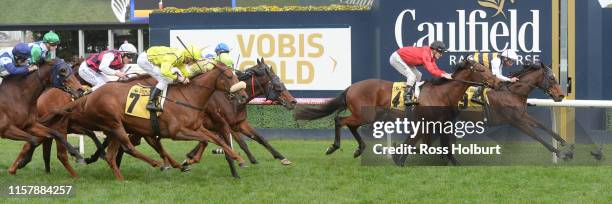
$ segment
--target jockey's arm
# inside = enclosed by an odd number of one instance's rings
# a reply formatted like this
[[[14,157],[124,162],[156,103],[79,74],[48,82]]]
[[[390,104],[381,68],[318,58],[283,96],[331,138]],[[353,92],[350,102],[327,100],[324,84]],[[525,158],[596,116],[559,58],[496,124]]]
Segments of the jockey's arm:
[[[511,79],[507,77],[502,74],[502,64],[500,59],[498,58],[496,58],[492,60],[490,62],[493,75],[494,75],[498,78],[503,81],[511,81]]]
[[[172,62],[164,62],[160,64],[160,73],[165,77],[169,78],[173,80],[175,80],[177,79],[177,75],[175,74],[174,73],[172,69],[173,67]]]
[[[114,59],[114,54],[110,52],[104,54],[101,61],[100,60],[99,70],[105,74],[108,75],[114,75],[118,72],[109,67],[111,63]]]
[[[19,66],[15,66],[14,62],[9,58],[8,57],[4,57],[0,59],[1,60],[4,62],[4,66],[8,72],[9,74],[13,75],[22,74],[26,74],[29,72],[28,65]],[[7,62],[9,62],[5,60],[10,60],[11,62],[9,63],[5,63]]]

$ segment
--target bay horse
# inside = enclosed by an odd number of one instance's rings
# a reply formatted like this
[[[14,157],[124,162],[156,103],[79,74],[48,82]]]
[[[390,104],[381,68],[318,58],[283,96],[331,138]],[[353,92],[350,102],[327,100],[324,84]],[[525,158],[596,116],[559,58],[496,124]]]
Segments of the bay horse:
[[[70,154],[77,158],[77,162],[84,163],[83,159],[76,149],[70,145],[64,137],[59,132],[44,125],[37,121],[38,120],[36,105],[37,99],[47,87],[56,87],[76,97],[80,97],[83,91],[68,64],[62,60],[57,59],[45,62],[39,65],[37,70],[25,75],[15,75],[4,78],[0,87],[0,119],[0,137],[20,141],[25,141],[30,145],[37,145],[47,138],[55,138],[67,147]],[[32,153],[33,148],[21,150],[23,151],[19,154]],[[11,174],[15,174],[15,169],[11,168],[7,171]]]
[[[126,152],[146,162],[154,167],[158,167],[162,164],[137,151],[129,138],[128,133],[139,135],[157,140],[151,124],[150,120],[129,116],[124,113],[125,100],[131,87],[137,84],[154,84],[155,80],[147,75],[120,82],[110,82],[90,94],[80,98],[69,104],[61,110],[57,110],[40,120],[52,124],[64,120],[68,120],[70,124],[74,123],[88,130],[101,131],[110,138],[106,160],[118,180],[124,180],[116,162],[117,153],[120,148],[124,148]],[[170,138],[174,140],[195,140],[206,143],[210,139],[224,149],[232,159],[238,161],[240,166],[244,166],[244,160],[230,148],[223,140],[201,126],[204,110],[199,107],[204,107],[214,90],[220,90],[232,98],[240,100],[246,98],[246,93],[241,89],[237,90],[233,87],[239,82],[232,70],[221,64],[216,64],[211,71],[194,76],[190,83],[186,85],[177,84],[169,87],[163,112],[159,117],[160,137]],[[160,142],[158,146],[153,148],[160,152],[162,158],[167,158]],[[238,177],[237,172],[232,172],[233,177]]]
[[[263,95],[272,103],[281,105],[291,111],[295,106],[297,102],[289,92],[278,76],[274,72],[265,62],[263,58],[261,60],[257,59],[257,64],[253,67],[247,69],[243,72],[237,71],[238,79],[246,83],[247,103],[241,103],[236,108],[232,103],[222,92],[215,91],[205,108],[204,127],[209,130],[219,133],[228,141],[231,133],[241,148],[247,155],[251,163],[256,164],[256,160],[250,151],[247,145],[242,139],[241,133],[263,145],[272,155],[276,159],[280,160],[281,164],[288,165],[292,163],[270,145],[265,138],[255,131],[247,120],[247,111],[246,107],[248,102],[259,96]],[[200,161],[205,148],[206,144],[200,142],[191,152],[187,154],[188,159],[183,162],[182,166],[171,165],[176,168],[180,167],[184,171],[189,170],[189,165]],[[90,158],[94,161],[102,152],[97,150]],[[120,166],[122,150],[119,151],[117,161]],[[167,158],[171,164],[176,162],[171,158]],[[137,140],[135,135],[131,135],[132,141]],[[157,141],[145,140],[151,144]],[[104,145],[108,142],[105,140]]]
[[[43,117],[52,112],[53,110],[58,109],[74,100],[75,97],[57,88],[47,88],[38,99],[36,105],[39,117]],[[85,135],[92,139],[98,149],[103,148],[100,142],[94,132],[87,130],[76,125],[70,125],[66,123],[57,123],[49,126],[51,128],[57,130],[64,135],[69,133]],[[78,176],[68,161],[66,147],[60,143],[56,144],[57,152],[57,158],[73,178]],[[50,171],[50,159],[51,147],[53,139],[45,139],[43,142],[43,158],[45,166],[45,170],[48,174]],[[14,172],[18,169],[23,168],[31,159],[32,155],[28,154],[24,158],[18,157],[10,169]],[[72,62],[72,73],[78,73],[78,69],[83,59],[78,58]],[[91,84],[82,79],[78,74],[73,75],[78,81],[77,83],[91,87]],[[29,145],[24,145],[24,148],[29,148]],[[87,158],[85,163],[89,163]]]
[[[386,108],[390,107],[392,102],[391,93],[394,82],[378,79],[368,79],[351,85],[335,98],[322,106],[308,107],[298,107],[293,115],[296,120],[315,120],[336,113],[335,120],[335,136],[334,143],[327,149],[326,154],[331,154],[340,148],[341,130],[342,126],[347,126],[358,143],[358,147],[353,154],[355,158],[361,155],[366,146],[363,140],[357,130],[360,126],[374,122],[376,116],[369,114],[363,114],[361,110],[365,107],[379,107]],[[418,105],[413,108],[415,113],[421,112],[418,108],[427,107],[440,107],[440,109],[448,109],[446,107],[454,107],[458,102],[470,85],[479,83],[496,88],[500,85],[500,80],[492,74],[490,70],[475,61],[466,59],[456,65],[456,69],[452,75],[453,80],[440,79],[436,81],[428,81],[421,86],[420,95],[417,100]],[[447,120],[451,117],[444,114],[426,114],[429,115],[434,115],[438,121]],[[338,115],[348,109],[352,115],[344,117]],[[443,112],[452,111],[452,108],[444,111]]]
[[[515,83],[510,83],[497,90],[489,90],[486,94],[488,101],[487,107],[489,111],[487,118],[487,126],[510,125],[516,128],[542,144],[549,150],[565,160],[573,158],[573,154],[572,150],[562,152],[534,133],[534,127],[543,130],[563,146],[566,146],[567,142],[556,133],[536,120],[536,119],[529,115],[527,111],[527,99],[529,95],[534,89],[539,88],[552,98],[556,102],[562,101],[564,97],[556,77],[549,66],[544,65],[541,61],[538,63],[524,66],[522,70],[511,74],[511,77],[516,77],[520,80]],[[459,119],[465,121],[482,121],[485,116],[480,112],[465,112],[458,115]]]

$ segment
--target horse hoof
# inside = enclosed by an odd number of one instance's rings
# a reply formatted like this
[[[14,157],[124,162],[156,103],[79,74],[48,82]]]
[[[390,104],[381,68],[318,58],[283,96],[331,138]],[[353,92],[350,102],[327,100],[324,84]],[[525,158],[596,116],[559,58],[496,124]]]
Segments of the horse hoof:
[[[281,164],[286,165],[291,165],[292,163],[290,160],[286,159],[282,159],[281,162]]]
[[[334,145],[331,146],[327,148],[326,153],[326,155],[329,155],[333,153],[340,148],[338,147],[340,146],[338,146],[334,144]]]
[[[597,150],[593,150],[592,149],[591,154],[596,160],[601,161],[603,158],[603,153],[601,149],[595,149]]]
[[[355,158],[359,157],[362,153],[363,152],[362,149],[359,149],[355,150],[355,151],[353,155],[354,159]]]
[[[189,165],[184,165],[181,167],[181,171],[183,172],[187,172],[191,171],[191,169]]]
[[[251,160],[250,163],[253,164],[258,164],[258,161],[256,160]]]
[[[245,163],[239,163],[239,167],[243,168],[247,168],[249,166]]]
[[[160,166],[160,170],[163,172],[167,171],[172,167],[165,165],[161,167]]]
[[[7,172],[11,175],[16,175],[16,169],[11,169],[7,170]]]

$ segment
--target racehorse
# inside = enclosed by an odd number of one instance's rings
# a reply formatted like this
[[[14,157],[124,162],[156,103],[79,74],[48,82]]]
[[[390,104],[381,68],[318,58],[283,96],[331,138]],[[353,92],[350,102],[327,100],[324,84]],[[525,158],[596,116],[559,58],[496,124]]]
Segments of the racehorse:
[[[80,98],[65,107],[61,110],[55,111],[41,120],[51,124],[68,119],[70,124],[74,123],[88,130],[101,131],[110,138],[106,160],[118,180],[124,180],[116,163],[116,159],[119,148],[124,148],[129,153],[155,167],[160,167],[160,163],[147,157],[135,149],[126,133],[130,133],[147,137],[153,140],[157,140],[150,121],[151,120],[129,116],[124,113],[125,100],[131,87],[137,84],[154,84],[155,80],[149,76],[145,75],[122,82],[111,82],[88,95]],[[163,112],[159,117],[160,137],[166,137],[175,140],[197,140],[201,142],[206,142],[210,139],[223,148],[232,159],[238,161],[240,166],[244,166],[244,160],[230,148],[223,140],[201,126],[204,110],[197,107],[204,107],[214,90],[222,91],[229,97],[240,102],[247,98],[244,90],[234,88],[238,81],[232,70],[221,64],[215,64],[215,68],[205,73],[194,76],[190,84],[186,85],[177,84],[168,90]],[[158,146],[153,148],[160,152],[162,158],[168,158],[160,142]],[[232,171],[233,177],[238,177],[237,173]]]
[[[246,103],[241,105],[237,108],[228,105],[228,100],[216,91],[206,108],[206,113],[211,120],[206,120],[204,125],[207,129],[216,130],[227,138],[231,132],[243,151],[245,152],[251,163],[256,164],[257,161],[248,148],[247,144],[242,140],[241,133],[261,144],[271,153],[274,158],[280,160],[282,164],[287,165],[292,163],[282,155],[269,144],[266,139],[259,134],[255,130],[247,121],[247,114]],[[247,83],[248,102],[259,96],[264,95],[268,101],[284,106],[288,110],[292,110],[295,106],[298,103],[288,91],[280,79],[266,63],[264,59],[257,60],[257,65],[242,72],[237,73],[240,80]],[[188,165],[199,162],[202,156],[205,146],[201,143],[187,154],[188,159],[183,162],[183,168],[187,168]]]
[[[70,145],[64,137],[59,132],[48,127],[38,122],[36,106],[37,99],[47,87],[57,87],[75,97],[80,97],[83,91],[68,64],[61,60],[51,60],[39,65],[38,70],[25,75],[15,75],[4,78],[0,87],[0,104],[4,104],[0,108],[0,137],[21,141],[25,141],[30,145],[37,145],[46,138],[55,138],[67,147],[70,154],[75,157],[79,163],[84,163],[83,159],[76,149]],[[20,154],[32,153],[33,149],[23,149]],[[15,174],[15,169],[11,168],[7,171],[11,174]]]
[[[361,110],[365,107],[390,107],[392,102],[391,93],[393,86],[393,82],[377,79],[370,79],[358,82],[350,86],[338,96],[332,100],[321,106],[315,107],[300,107],[295,111],[294,118],[297,120],[312,120],[321,118],[336,113],[335,119],[335,138],[334,142],[327,150],[326,154],[331,154],[340,148],[340,131],[343,126],[347,126],[358,143],[358,148],[352,156],[359,157],[365,148],[365,144],[357,130],[360,126],[371,123],[375,120],[375,116],[371,114],[364,114]],[[500,81],[484,66],[472,60],[465,60],[457,64],[456,69],[452,76],[453,80],[449,80],[441,79],[437,81],[429,81],[422,85],[420,95],[417,100],[418,105],[415,107],[451,107],[456,105],[469,86],[481,82],[485,85],[498,87]],[[351,115],[344,117],[338,115],[347,109],[350,110]]]
[[[241,133],[256,141],[268,149],[275,159],[279,159],[283,165],[289,165],[291,162],[282,155],[269,144],[266,139],[257,133],[247,121],[247,114],[246,103],[241,104],[237,107],[233,106],[226,96],[221,92],[215,91],[211,99],[205,107],[206,111],[204,121],[204,126],[206,129],[220,133],[228,141],[230,133],[247,155],[252,164],[257,162],[239,133]],[[246,88],[248,97],[247,101],[251,101],[256,97],[263,95],[269,100],[276,104],[279,104],[290,110],[294,108],[297,102],[288,91],[280,79],[266,63],[262,57],[261,61],[257,58],[257,65],[247,69],[243,72],[237,71],[237,75],[239,79],[247,84]],[[171,158],[167,160],[176,168],[180,167],[184,171],[188,170],[191,164],[196,163],[200,160],[206,144],[200,142],[191,152],[187,154],[188,159],[183,162],[182,166],[174,166],[175,161]],[[97,152],[89,158],[96,159],[102,151],[95,151]],[[117,161],[119,166],[121,162],[121,156],[118,156]],[[156,141],[147,140],[148,144]],[[133,142],[137,136],[132,135]],[[122,155],[122,150],[121,152],[117,155]]]
[[[60,108],[64,105],[69,103],[75,98],[58,88],[47,88],[38,99],[36,104],[39,118],[51,113],[54,110]],[[66,123],[56,123],[49,127],[56,130],[65,135],[67,130],[70,133],[86,135],[92,139],[98,148],[102,148],[101,144],[94,132],[82,128],[77,125],[69,125]],[[56,144],[57,152],[57,157],[72,177],[77,177],[76,173],[68,161],[67,152],[65,146],[60,143]],[[53,139],[45,139],[43,143],[43,157],[45,165],[45,170],[48,174],[50,171],[50,152]],[[27,154],[24,158],[18,157],[10,169],[14,171],[13,172],[24,167],[31,159],[31,155]],[[72,73],[78,73],[78,69],[83,59],[78,59],[74,61],[73,60]],[[92,86],[84,80],[78,75],[78,74],[74,74],[79,84],[83,85]],[[23,148],[29,148],[29,145],[25,144]]]
[[[564,96],[555,75],[549,67],[540,62],[535,64],[524,66],[524,68],[518,72],[510,74],[514,77],[520,78],[518,82],[509,84],[497,90],[490,90],[485,94],[488,99],[488,104],[487,125],[492,126],[509,124],[541,143],[550,151],[557,154],[561,158],[570,160],[573,156],[572,150],[562,152],[535,134],[533,127],[543,130],[563,146],[567,145],[566,141],[550,129],[543,125],[527,113],[527,97],[534,89],[539,88],[550,96],[555,102],[559,102],[563,100]],[[482,121],[485,116],[479,112],[466,112],[463,114],[459,114],[459,119],[465,121]]]

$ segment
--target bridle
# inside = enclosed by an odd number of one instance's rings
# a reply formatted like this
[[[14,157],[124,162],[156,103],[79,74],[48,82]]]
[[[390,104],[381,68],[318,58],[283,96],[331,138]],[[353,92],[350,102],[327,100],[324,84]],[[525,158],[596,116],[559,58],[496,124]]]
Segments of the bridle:
[[[491,87],[491,86],[487,79],[484,79],[480,82],[476,82],[467,80],[457,79],[453,77],[453,79],[451,80],[457,81],[468,84],[478,86],[484,86]],[[483,71],[476,70],[474,67],[474,63],[477,63],[470,60],[465,60],[466,63],[470,63],[469,64],[470,67],[468,69],[472,72],[481,72]]]

